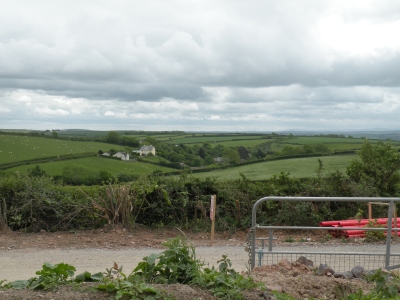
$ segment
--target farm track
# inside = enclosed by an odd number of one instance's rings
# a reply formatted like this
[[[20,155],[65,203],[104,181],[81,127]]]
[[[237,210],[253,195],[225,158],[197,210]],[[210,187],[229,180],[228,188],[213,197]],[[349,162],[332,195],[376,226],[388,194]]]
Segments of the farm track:
[[[5,279],[10,281],[34,277],[36,271],[40,270],[44,262],[55,264],[63,262],[76,266],[76,275],[86,270],[93,273],[106,271],[115,262],[123,266],[125,273],[130,273],[144,257],[154,253],[160,253],[165,249],[162,245],[163,241],[178,236],[179,232],[173,229],[162,231],[141,229],[133,232],[122,230],[113,230],[109,232],[98,231],[80,231],[73,234],[66,232],[45,233],[28,233],[16,232],[0,233],[0,263],[1,269],[0,280]],[[217,261],[225,254],[232,262],[234,268],[238,271],[246,271],[248,267],[248,253],[243,250],[246,238],[246,231],[239,231],[234,236],[221,233],[217,233],[214,242],[210,242],[208,233],[187,233],[188,241],[195,246],[197,257],[209,265],[217,265]],[[373,244],[359,244],[352,241],[348,244],[344,244],[338,239],[325,243],[317,242],[319,236],[312,236],[313,242],[308,243],[290,243],[284,242],[285,236],[281,234],[273,250],[282,251],[328,252],[359,252],[384,253],[386,245],[382,242]],[[400,242],[396,241],[392,247],[392,252],[398,253],[400,249]]]

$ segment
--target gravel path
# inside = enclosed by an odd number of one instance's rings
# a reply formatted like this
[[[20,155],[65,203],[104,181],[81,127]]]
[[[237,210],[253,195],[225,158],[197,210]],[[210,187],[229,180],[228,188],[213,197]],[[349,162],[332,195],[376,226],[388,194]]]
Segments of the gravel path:
[[[123,266],[125,274],[129,274],[144,257],[154,253],[162,252],[164,250],[151,248],[120,250],[98,249],[58,250],[41,250],[30,248],[25,249],[20,249],[4,251],[0,251],[0,280],[5,279],[9,281],[23,279],[27,279],[34,276],[36,271],[41,269],[44,262],[48,262],[54,264],[62,262],[70,264],[76,267],[76,275],[86,270],[93,273],[104,271],[112,266],[114,261]],[[383,244],[318,244],[297,243],[293,244],[274,247],[274,251],[328,252],[333,252],[384,253],[386,246]],[[240,271],[247,270],[248,253],[244,251],[244,246],[214,246],[210,247],[196,247],[196,253],[199,259],[210,265],[217,265],[217,262],[223,254],[226,254],[233,264],[235,270]],[[346,264],[357,264],[365,265],[369,261],[375,260],[374,257],[353,257],[351,262],[342,258],[328,256],[325,260],[332,258],[340,261],[343,266],[348,267]],[[400,253],[400,244],[394,244],[392,247],[392,253]],[[309,257],[318,263],[318,258]],[[325,261],[332,264],[332,268],[335,262],[331,262]],[[280,259],[285,257],[284,253],[279,259]],[[400,263],[395,260],[394,263]]]
[[[129,274],[145,256],[164,251],[161,249],[154,249],[148,248],[146,249],[112,250],[100,249],[58,250],[19,249],[0,252],[0,280],[5,279],[9,281],[28,279],[35,276],[35,272],[41,269],[44,262],[48,262],[54,264],[63,262],[75,266],[76,270],[76,275],[86,271],[94,273],[104,271],[108,268],[112,267],[114,261],[123,266],[124,273]],[[246,265],[248,258],[247,253],[242,246],[225,246],[223,247],[196,247],[196,253],[198,258],[205,261],[206,264],[217,265],[216,262],[221,258],[222,254],[226,254],[231,259],[233,266],[236,270],[246,270]]]

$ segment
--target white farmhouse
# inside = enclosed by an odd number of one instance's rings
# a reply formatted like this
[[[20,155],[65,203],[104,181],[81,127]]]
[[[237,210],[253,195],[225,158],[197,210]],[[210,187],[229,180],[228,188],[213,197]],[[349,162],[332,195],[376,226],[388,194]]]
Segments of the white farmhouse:
[[[129,161],[129,153],[123,152],[118,152],[114,154],[113,157],[115,157],[120,158],[120,159],[125,161]]]
[[[155,147],[151,145],[147,146],[142,146],[140,149],[140,156],[146,156],[150,153],[151,153],[155,156],[156,154]]]

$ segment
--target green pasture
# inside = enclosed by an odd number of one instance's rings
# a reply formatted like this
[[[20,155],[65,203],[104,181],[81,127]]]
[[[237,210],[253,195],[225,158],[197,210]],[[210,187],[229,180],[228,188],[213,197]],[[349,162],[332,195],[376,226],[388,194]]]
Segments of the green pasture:
[[[222,145],[225,147],[236,147],[243,146],[247,148],[255,148],[261,146],[267,142],[268,144],[273,143],[274,140],[273,139],[269,140],[263,139],[250,139],[248,140],[238,140],[226,141],[218,142],[218,144]]]
[[[101,157],[89,157],[85,158],[70,160],[44,163],[25,165],[12,168],[5,170],[8,172],[15,172],[17,171],[22,173],[29,169],[33,168],[37,165],[49,175],[52,176],[61,175],[64,167],[72,165],[83,167],[95,172],[102,170],[106,171],[113,175],[120,174],[127,174],[144,175],[151,174],[155,170],[159,170],[166,172],[176,171],[176,169],[169,168],[152,164],[140,162],[123,161],[119,160]]]
[[[110,144],[97,142],[77,141],[70,141],[47,138],[39,137],[15,136],[11,135],[0,135],[0,164],[47,157],[71,154],[79,154],[93,152],[91,153],[96,153],[100,150],[107,151],[113,148],[117,150],[118,146]]]
[[[365,139],[363,138],[344,138],[334,137],[314,136],[293,136],[285,140],[285,143],[296,144],[308,145],[319,144],[356,144],[361,145],[363,144]],[[383,140],[379,140],[369,139],[370,143],[374,144]],[[398,142],[392,141],[393,146],[394,145],[399,145],[400,143]]]
[[[280,160],[245,165],[227,169],[219,170],[203,173],[194,173],[192,176],[203,178],[208,177],[213,177],[218,178],[218,180],[224,181],[233,180],[241,178],[240,173],[246,176],[250,180],[265,180],[270,178],[274,175],[277,175],[281,172],[289,173],[291,178],[303,178],[316,176],[316,171],[319,165],[318,158],[322,161],[325,172],[332,172],[338,170],[342,172],[345,172],[347,166],[352,159],[356,159],[359,157],[355,155],[343,155],[341,156],[330,156],[307,158],[300,158]]]
[[[187,135],[178,134],[180,135],[176,134],[178,135],[161,135],[149,136],[152,138],[156,139],[157,141],[161,141],[166,142],[175,140],[185,138],[186,136]]]

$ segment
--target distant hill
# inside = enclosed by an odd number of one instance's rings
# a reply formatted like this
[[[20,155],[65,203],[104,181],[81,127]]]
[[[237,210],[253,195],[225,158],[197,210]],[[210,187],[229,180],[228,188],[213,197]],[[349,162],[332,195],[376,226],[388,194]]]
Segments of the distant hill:
[[[282,131],[277,133],[281,134],[285,134],[302,135],[302,136],[307,135],[311,136],[318,135],[338,134],[346,136],[352,136],[355,138],[359,138],[364,137],[370,139],[375,139],[386,140],[388,139],[393,140],[400,141],[400,130],[388,131],[383,130],[377,131],[298,131],[294,130],[292,131]]]

